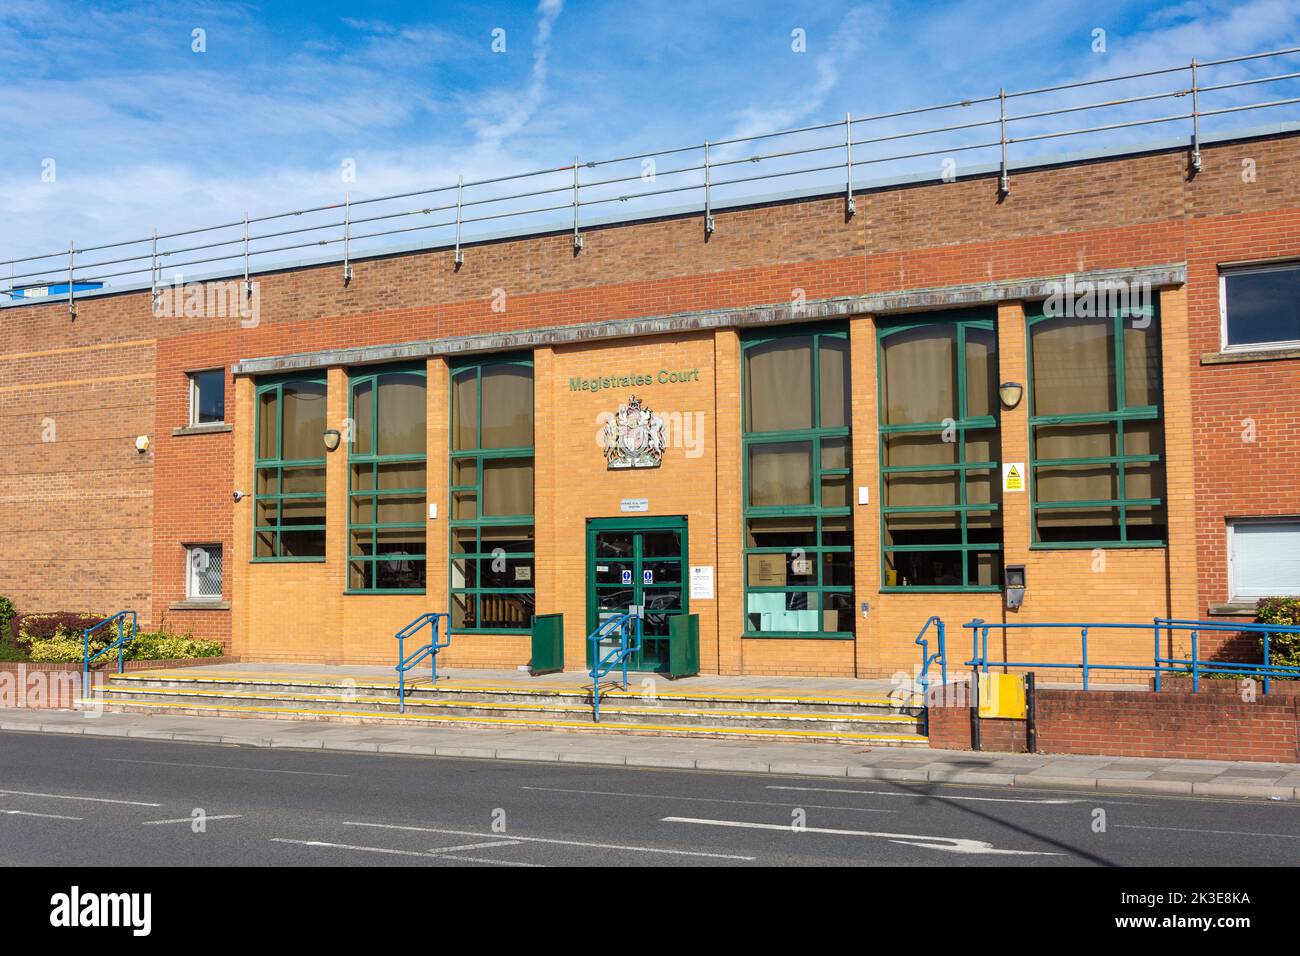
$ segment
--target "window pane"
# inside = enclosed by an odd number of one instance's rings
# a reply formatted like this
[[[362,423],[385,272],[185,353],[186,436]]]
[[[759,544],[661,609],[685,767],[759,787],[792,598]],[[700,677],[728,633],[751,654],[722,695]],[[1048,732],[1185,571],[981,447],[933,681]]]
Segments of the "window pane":
[[[484,628],[521,629],[530,627],[534,604],[533,594],[484,594],[479,597],[481,619],[477,625]]]
[[[888,334],[882,341],[882,373],[884,384],[884,423],[889,424],[936,422],[957,418],[956,326],[948,324],[937,324]]]
[[[426,479],[426,464],[422,461],[416,462],[401,462],[381,463],[377,465],[378,477],[378,487],[382,490],[405,489],[424,489]]]
[[[533,369],[529,366],[513,364],[485,365],[482,370],[482,419],[481,448],[531,447],[533,443]]]
[[[379,497],[376,502],[377,524],[409,523],[423,523],[425,500],[422,496],[413,496]]]
[[[998,381],[998,371],[995,333],[991,330],[968,327],[966,331],[966,362],[967,416],[992,416],[997,414],[999,403],[997,391]]]
[[[534,474],[533,459],[529,458],[489,459],[483,461],[483,516],[528,515],[533,513]]]
[[[372,454],[373,382],[368,380],[355,385],[353,391],[353,407],[352,411],[353,425],[352,433],[353,439],[351,453],[361,455]]]
[[[937,510],[933,512],[899,513],[885,515],[884,521],[885,545],[948,545],[961,543],[961,520],[957,512]]]
[[[1141,319],[1125,318],[1124,327],[1125,404],[1130,407],[1157,406],[1161,404],[1161,379],[1159,355],[1159,340],[1155,319],[1147,315]]]
[[[471,368],[456,373],[453,378],[453,398],[454,414],[452,426],[453,449],[458,450],[472,449],[477,447],[477,369]]]
[[[1252,600],[1260,597],[1300,595],[1300,522],[1292,521],[1274,522],[1237,522],[1232,525],[1232,597]]]
[[[967,551],[968,583],[972,586],[1000,586],[1002,582],[1000,552],[995,551],[983,552]]]
[[[325,521],[325,499],[314,499],[281,499],[281,524],[286,526],[293,525],[323,525]]]
[[[795,336],[753,346],[745,350],[745,379],[746,389],[745,431],[760,432],[811,428],[813,424],[812,405],[812,339],[808,336]]]
[[[474,486],[477,482],[477,463],[475,459],[469,458],[452,460],[452,484],[458,486]]]
[[[902,467],[924,465],[948,465],[957,463],[959,449],[956,431],[945,433],[941,432],[892,435],[886,438],[884,443],[885,465],[889,467]]]
[[[194,373],[194,406],[192,424],[199,424],[219,422],[224,421],[224,391],[225,377],[224,368]]]
[[[378,376],[378,451],[379,455],[424,454],[426,446],[426,397],[424,376],[411,373],[395,373]]]
[[[260,393],[258,400],[258,446],[257,457],[261,459],[276,459],[276,448],[278,413],[277,391],[272,388]]]
[[[822,629],[818,606],[817,592],[792,591],[771,593],[750,593],[747,597],[747,615],[750,632],[814,633]]]
[[[316,459],[324,457],[323,434],[326,418],[326,387],[324,383],[314,382],[287,382],[282,386],[283,402],[282,458],[286,460]]]
[[[827,508],[840,508],[849,506],[849,476],[845,475],[823,477],[821,485],[821,506]]]
[[[1225,275],[1227,326],[1227,344],[1232,346],[1257,345],[1272,342],[1287,342],[1300,341],[1300,265],[1290,265],[1284,268],[1266,271],[1229,273]]]
[[[886,552],[884,556],[887,586],[894,587],[922,586],[935,587],[961,587],[963,583],[962,569],[963,552],[959,550],[935,550],[919,552]]]
[[[820,427],[826,428],[847,427],[850,422],[850,394],[849,347],[847,339],[823,335],[819,340],[820,403],[821,420]]]
[[[1033,411],[1036,416],[1115,411],[1115,360],[1111,318],[1062,317],[1039,322],[1031,328]]]
[[[812,504],[812,446],[810,442],[782,442],[751,445],[749,467],[750,504],[757,507],[807,505]]]
[[[1095,508],[1091,509],[1053,509],[1037,511],[1036,524],[1039,540],[1046,543],[1092,541],[1105,542],[1120,540],[1119,513],[1117,508]]]
[[[314,493],[325,494],[325,469],[318,467],[285,467],[282,472],[282,490],[284,494],[297,493]]]
[[[323,557],[325,553],[325,530],[300,531],[286,530],[281,533],[281,557]]]
[[[747,546],[759,548],[807,549],[816,547],[816,519],[812,517],[777,517],[775,518],[752,518],[747,521]]]
[[[1107,422],[1080,424],[1041,426],[1035,427],[1035,457],[1040,460],[1055,459],[1108,457],[1116,455],[1116,424]]]
[[[932,506],[957,505],[961,503],[960,494],[959,471],[941,471],[940,472],[894,473],[885,475],[885,505],[890,507],[911,506]]]
[[[1106,464],[1094,465],[1037,466],[1035,476],[1035,497],[1038,502],[1097,501],[1113,500],[1119,496],[1117,466]],[[1051,513],[1044,510],[1043,515]]]
[[[821,469],[845,469],[849,467],[848,439],[824,439],[821,443]]]

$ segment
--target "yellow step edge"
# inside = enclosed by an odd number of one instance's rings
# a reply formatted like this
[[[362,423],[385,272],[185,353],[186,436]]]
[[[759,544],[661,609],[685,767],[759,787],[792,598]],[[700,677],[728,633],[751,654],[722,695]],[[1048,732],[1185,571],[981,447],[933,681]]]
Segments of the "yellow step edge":
[[[734,694],[716,693],[705,688],[689,693],[659,693],[656,698],[667,700],[713,700],[726,701],[844,705],[895,706],[896,702],[887,698],[841,697],[774,694]],[[342,687],[340,680],[327,681],[286,679],[284,675],[276,675],[274,680],[259,679],[255,676],[237,678],[140,673],[139,674],[108,674],[110,683],[162,680],[191,683],[243,683],[314,687]],[[515,685],[453,685],[439,683],[438,692],[459,693],[511,693],[523,695],[551,696],[588,693],[590,684],[568,687],[530,687]],[[396,680],[365,683],[355,682],[352,686],[367,689],[396,689],[400,684]],[[604,690],[601,697],[633,699],[644,696],[631,691]],[[416,680],[407,683],[410,690],[431,690],[423,683]]]
[[[367,712],[317,711],[235,705],[219,707],[160,702],[115,701],[112,706],[143,708],[147,707],[292,715],[310,718],[350,717],[371,720],[415,721],[429,723],[470,723],[619,732],[636,730],[681,735],[704,734],[739,736],[772,736],[862,741],[924,742],[929,738],[921,735],[901,735],[783,730],[773,730],[757,728],[693,727],[626,723],[603,725],[589,721],[545,721],[516,718],[469,717],[389,714]],[[78,704],[101,705],[99,701],[79,699]]]
[[[874,723],[887,722],[913,723],[917,718],[899,714],[862,715],[739,711],[711,711],[705,708],[685,710],[646,707],[642,708],[612,707],[602,709],[607,713],[628,714],[690,716],[719,716],[727,718],[774,719],[788,719]],[[162,688],[119,688],[107,687],[107,694],[130,694],[166,696],[206,697],[221,700],[259,700],[300,702],[304,703],[323,702],[333,703],[348,702],[349,698],[320,695],[277,694],[253,692],[233,693],[229,692]],[[407,700],[410,707],[445,707],[475,709],[558,711],[590,712],[590,705],[569,705],[498,702]],[[396,706],[401,702],[399,698],[366,697],[365,701]],[[106,696],[105,703],[115,699]]]

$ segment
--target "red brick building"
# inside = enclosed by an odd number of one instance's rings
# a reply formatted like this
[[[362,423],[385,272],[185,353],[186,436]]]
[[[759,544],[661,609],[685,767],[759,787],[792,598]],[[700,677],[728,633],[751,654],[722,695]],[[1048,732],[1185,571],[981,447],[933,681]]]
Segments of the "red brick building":
[[[354,256],[346,281],[339,261],[252,269],[252,311],[240,267],[204,278],[205,302],[186,309],[178,289],[160,306],[148,283],[105,288],[30,302],[0,311],[0,428],[5,509],[0,535],[0,590],[23,611],[138,609],[142,619],[221,639],[246,660],[391,661],[394,630],[424,610],[451,610],[457,632],[450,664],[514,667],[529,661],[528,625],[534,613],[564,613],[569,667],[581,666],[590,625],[627,602],[698,616],[705,672],[878,676],[914,666],[916,631],[931,613],[953,621],[1139,620],[1246,615],[1258,595],[1300,592],[1300,131],[1201,142],[1199,171],[1183,146],[1015,167],[1006,193],[993,172],[854,189],[851,215],[842,192],[713,205],[711,231],[697,210],[585,227],[579,250],[569,229]],[[598,435],[636,396],[667,432],[641,468],[611,452]],[[1142,661],[1150,638],[1114,637],[1096,659]],[[1023,606],[1006,610],[1006,567],[1027,574]],[[1126,298],[1094,308],[1084,300],[1107,283]],[[245,312],[220,307],[231,286]]]

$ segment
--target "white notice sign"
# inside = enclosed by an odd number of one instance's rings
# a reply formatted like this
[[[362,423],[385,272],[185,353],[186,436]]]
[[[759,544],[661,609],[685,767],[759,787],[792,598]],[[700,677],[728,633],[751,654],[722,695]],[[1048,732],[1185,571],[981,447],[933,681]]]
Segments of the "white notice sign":
[[[690,566],[690,599],[714,599],[714,566]]]

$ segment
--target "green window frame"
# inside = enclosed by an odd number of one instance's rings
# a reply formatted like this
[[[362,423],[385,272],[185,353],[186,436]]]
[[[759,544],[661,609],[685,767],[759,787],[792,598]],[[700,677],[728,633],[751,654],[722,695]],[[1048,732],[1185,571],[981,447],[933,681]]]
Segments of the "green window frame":
[[[886,593],[941,592],[1000,592],[1001,554],[1003,550],[1000,491],[1000,419],[997,395],[998,357],[995,313],[981,309],[942,313],[879,324],[877,334],[878,446],[881,567],[881,591]],[[926,330],[952,331],[952,356],[954,415],[940,420],[889,422],[891,408],[885,355],[891,339],[898,344],[898,336]],[[951,473],[955,491],[950,503],[894,504],[894,485],[905,488],[904,476],[915,477],[922,483],[928,474],[940,479]],[[952,459],[943,462],[891,464],[890,441],[929,437],[952,446]],[[908,515],[933,522],[951,518],[953,527],[924,530],[958,532],[958,540],[899,543],[891,537],[891,515],[903,523]],[[974,414],[971,407],[970,342],[972,332],[987,333],[986,376],[992,388],[982,404],[989,414]],[[900,563],[919,576],[920,561],[932,558],[932,568],[940,567],[941,555],[956,557],[961,579],[948,566],[945,570],[951,581],[923,584],[905,583],[906,575],[900,574]],[[987,501],[971,501],[971,485],[980,480],[988,483]],[[987,433],[987,455],[973,455],[981,440],[972,434]],[[977,564],[986,560],[989,581],[980,583]],[[975,518],[982,518],[983,529],[972,526]],[[915,529],[900,528],[922,537]]]
[[[528,634],[535,611],[535,504],[531,483],[535,478],[533,359],[530,354],[483,357],[456,365],[451,374],[449,465],[449,588],[452,615],[451,630],[456,633],[501,634]],[[485,371],[528,369],[529,443],[500,446],[491,440],[485,447],[483,387]],[[527,496],[520,494],[523,485],[504,496],[519,504],[527,497],[528,511],[483,514],[487,501],[495,492],[484,484],[485,471],[502,471],[503,488],[522,477],[524,467],[532,469]],[[462,386],[473,395],[473,409],[465,409],[460,398]],[[513,617],[522,621],[501,623]]]
[[[325,454],[322,437],[326,420],[327,384],[323,374],[306,374],[259,380],[255,390],[255,421],[253,523],[254,543],[252,560],[256,562],[324,562],[326,553],[326,513]],[[311,444],[313,431],[321,455],[285,457],[284,415],[286,390],[290,393],[316,394],[320,403],[320,429],[308,428],[304,436],[297,436],[298,451]],[[274,410],[274,438],[265,444],[267,424],[264,420],[271,406]],[[319,504],[319,520],[311,520],[313,507]]]
[[[852,464],[850,343],[847,327],[838,323],[821,326],[794,326],[743,338],[741,359],[743,508],[742,535],[744,638],[853,639],[854,550],[850,493]],[[749,361],[763,349],[805,339],[810,343],[809,400],[811,410],[807,427],[750,428],[756,401]],[[807,447],[808,502],[755,505],[754,456],[766,454],[798,463]],[[824,392],[829,382],[840,383],[842,407],[824,406]],[[785,623],[798,624],[808,612],[814,613],[814,628],[780,626]],[[785,581],[781,584],[753,584],[752,578],[771,575]],[[840,353],[838,370],[822,364],[831,351]],[[791,396],[788,392],[765,401],[785,403]],[[758,544],[758,540],[776,541],[785,536],[782,544]],[[792,578],[803,578],[807,583],[790,583]],[[782,414],[769,408],[763,415]],[[806,607],[814,596],[816,608]],[[771,626],[762,628],[765,615]]]
[[[1163,379],[1158,305],[1154,301],[1141,305],[1118,303],[1099,309],[1100,315],[1086,314],[1082,305],[1064,315],[1046,314],[1046,303],[1038,303],[1026,316],[1030,440],[1029,484],[1031,499],[1032,550],[1165,547],[1167,539],[1162,399]],[[1038,414],[1042,405],[1036,369],[1035,336],[1052,323],[1094,323],[1106,331],[1106,391],[1110,408]],[[1108,454],[1044,455],[1042,446],[1072,428],[1106,443]],[[1045,490],[1045,482],[1071,475],[1088,480],[1108,483],[1113,493],[1105,496],[1068,497]],[[1042,538],[1042,524],[1054,512],[1080,521],[1079,527],[1109,527],[1113,534]],[[1069,394],[1080,402],[1085,389],[1072,387]],[[1097,520],[1108,512],[1116,518],[1112,525]],[[1134,400],[1132,393],[1144,390],[1146,401]]]
[[[422,365],[402,365],[357,371],[349,375],[348,483],[348,560],[346,593],[426,593],[427,580],[427,444],[425,391],[426,371]],[[418,412],[407,424],[419,424],[413,436],[408,436],[408,450],[393,453],[384,450],[399,433],[384,428],[402,411],[389,411],[385,406],[386,387],[406,379],[420,381]]]

